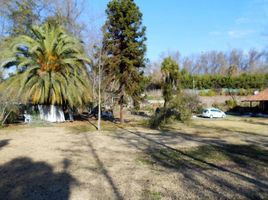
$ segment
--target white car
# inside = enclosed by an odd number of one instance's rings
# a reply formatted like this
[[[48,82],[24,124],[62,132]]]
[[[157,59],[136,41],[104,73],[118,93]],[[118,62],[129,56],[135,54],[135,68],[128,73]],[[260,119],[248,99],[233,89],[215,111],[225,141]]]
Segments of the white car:
[[[226,114],[222,111],[216,108],[206,108],[208,109],[204,109],[202,113],[202,117],[215,118],[222,118],[226,117]]]

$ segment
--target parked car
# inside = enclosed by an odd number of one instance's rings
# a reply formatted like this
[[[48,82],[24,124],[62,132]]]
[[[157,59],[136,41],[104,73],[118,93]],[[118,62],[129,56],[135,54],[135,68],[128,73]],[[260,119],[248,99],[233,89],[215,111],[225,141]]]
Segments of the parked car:
[[[101,110],[101,117],[102,119],[113,120],[114,118],[113,112],[110,108],[110,110],[104,108],[106,107],[102,107]],[[96,118],[98,118],[98,106],[97,106],[93,108],[90,114]]]
[[[226,117],[226,114],[222,111],[216,108],[206,108],[208,109],[204,109],[202,113],[202,117],[215,118],[222,118]]]

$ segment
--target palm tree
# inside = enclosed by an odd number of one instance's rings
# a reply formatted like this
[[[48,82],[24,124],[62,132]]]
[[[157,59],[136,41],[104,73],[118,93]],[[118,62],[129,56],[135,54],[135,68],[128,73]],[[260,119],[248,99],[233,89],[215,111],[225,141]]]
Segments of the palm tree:
[[[22,102],[35,104],[42,108],[40,105],[49,106],[55,110],[53,115],[55,115],[60,112],[53,108],[52,104],[58,108],[63,106],[71,108],[84,105],[91,100],[91,90],[86,65],[90,63],[90,61],[85,54],[81,42],[70,35],[61,27],[60,27],[47,23],[40,27],[32,27],[32,37],[23,35],[13,39],[6,48],[2,51],[1,67],[8,68],[12,66],[16,66],[16,73],[5,81],[1,86],[10,95],[17,94]]]

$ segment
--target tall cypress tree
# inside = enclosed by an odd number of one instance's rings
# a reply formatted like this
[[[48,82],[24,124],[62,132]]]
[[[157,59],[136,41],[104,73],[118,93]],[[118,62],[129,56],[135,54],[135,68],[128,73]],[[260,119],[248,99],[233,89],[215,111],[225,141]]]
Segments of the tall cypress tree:
[[[145,32],[146,28],[142,24],[142,14],[133,0],[111,0],[108,4],[106,11],[107,19],[103,29],[104,33],[103,44],[103,48],[107,55],[107,59],[105,60],[104,69],[110,80],[117,83],[117,93],[119,97],[120,113],[120,121],[123,122],[123,107],[128,96],[132,98],[136,103],[139,98],[142,90],[143,74],[142,70],[145,66],[145,55],[146,49],[145,40],[146,42]]]

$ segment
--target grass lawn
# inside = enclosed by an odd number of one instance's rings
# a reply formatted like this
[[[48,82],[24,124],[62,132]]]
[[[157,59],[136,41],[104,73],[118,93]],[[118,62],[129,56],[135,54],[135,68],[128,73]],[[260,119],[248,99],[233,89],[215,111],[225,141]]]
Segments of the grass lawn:
[[[158,130],[152,130],[145,127],[138,121],[121,125],[109,122],[103,122],[103,131],[99,133],[96,129],[96,121],[80,121],[71,123],[19,125],[8,127],[0,130],[0,199],[137,199],[150,199],[154,200],[165,199],[268,199],[268,119],[228,117],[224,119],[195,119],[188,124],[175,123]]]

